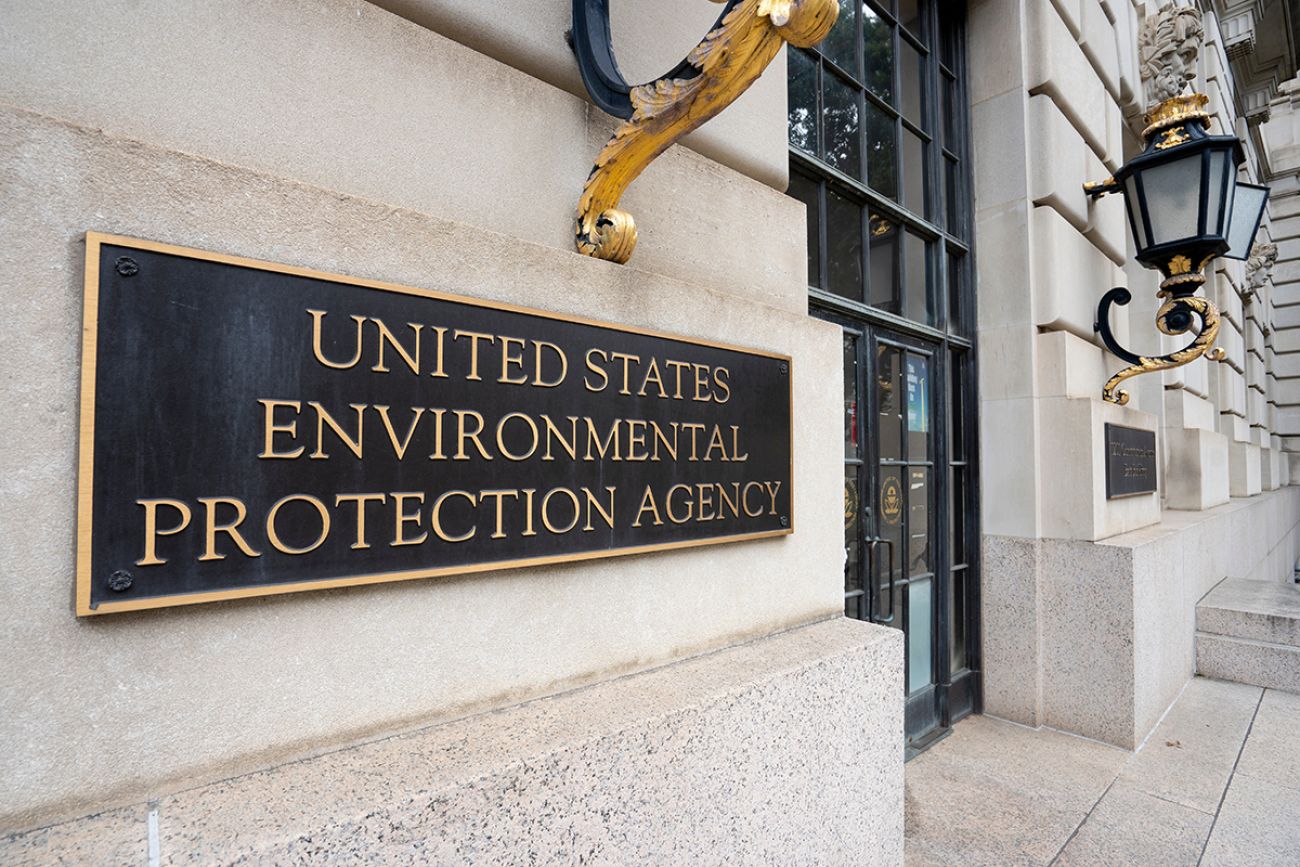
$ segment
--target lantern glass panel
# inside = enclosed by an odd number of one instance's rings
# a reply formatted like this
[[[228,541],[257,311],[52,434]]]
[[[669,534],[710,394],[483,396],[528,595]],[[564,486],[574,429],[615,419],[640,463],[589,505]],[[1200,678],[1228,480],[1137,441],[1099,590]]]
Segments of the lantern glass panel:
[[[1147,229],[1142,214],[1141,201],[1137,191],[1137,184],[1136,175],[1132,175],[1126,180],[1125,195],[1125,203],[1128,210],[1135,241],[1139,249],[1144,249],[1150,245]]]
[[[1227,211],[1224,194],[1226,185],[1234,183],[1236,178],[1228,170],[1228,152],[1221,150],[1209,151],[1208,158],[1209,162],[1208,183],[1206,194],[1206,221],[1203,234],[1225,236],[1227,229],[1225,218]]]
[[[1199,152],[1162,164],[1140,170],[1140,182],[1145,193],[1151,233],[1151,245],[1160,245],[1198,236],[1202,176],[1202,160]]]
[[[1229,249],[1225,257],[1242,260],[1248,257],[1266,204],[1269,191],[1268,187],[1238,182],[1227,234]]]

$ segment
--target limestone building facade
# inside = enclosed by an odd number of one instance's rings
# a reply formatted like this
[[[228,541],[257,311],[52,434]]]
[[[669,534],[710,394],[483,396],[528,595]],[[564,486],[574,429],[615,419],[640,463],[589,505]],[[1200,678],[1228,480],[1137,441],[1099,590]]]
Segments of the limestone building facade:
[[[977,712],[1135,748],[1198,669],[1195,604],[1225,577],[1291,582],[1300,545],[1300,339],[1300,121],[1294,109],[1298,22],[1282,0],[1202,0],[1195,49],[1155,27],[1169,4],[1128,0],[840,0],[837,26],[818,47],[787,47],[737,102],[655,160],[624,196],[641,236],[633,259],[622,266],[575,252],[572,216],[594,160],[618,124],[592,105],[573,55],[569,0],[236,0],[214,5],[125,0],[16,0],[0,13],[0,277],[5,315],[0,321],[0,547],[10,568],[1,586],[0,859],[6,862],[319,861],[338,855],[423,863],[902,863],[904,760]],[[86,232],[101,232],[773,353],[789,358],[793,532],[775,538],[80,618],[75,598]],[[1137,264],[1121,197],[1084,194],[1137,153],[1162,51],[1208,99],[1214,129],[1244,140],[1243,180],[1273,186],[1253,258],[1216,261],[1204,292],[1222,311],[1225,356],[1130,380],[1127,407],[1102,401],[1101,387],[1120,366],[1093,329],[1102,293],[1126,285],[1135,298],[1113,321],[1121,340],[1154,354],[1182,345],[1155,330],[1158,276]],[[720,7],[699,0],[611,3],[613,40],[627,80],[651,80],[679,63],[717,20]],[[1158,478],[1155,492],[1107,498],[1106,424],[1155,432]]]

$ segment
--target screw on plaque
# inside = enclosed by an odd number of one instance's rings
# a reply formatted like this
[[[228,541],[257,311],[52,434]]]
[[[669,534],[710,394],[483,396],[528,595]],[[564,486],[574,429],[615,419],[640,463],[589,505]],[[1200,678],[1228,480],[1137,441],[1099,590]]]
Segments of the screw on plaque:
[[[788,374],[789,370],[789,365],[785,362],[780,362],[779,369],[781,374]]]
[[[790,522],[788,516],[780,516],[780,525],[783,527],[788,527]]]
[[[120,276],[127,277],[131,277],[136,275],[139,271],[139,265],[132,257],[122,256],[117,258],[115,265],[115,269]]]
[[[133,576],[127,570],[115,570],[109,577],[107,583],[108,588],[114,592],[124,592],[130,589],[133,583]]]

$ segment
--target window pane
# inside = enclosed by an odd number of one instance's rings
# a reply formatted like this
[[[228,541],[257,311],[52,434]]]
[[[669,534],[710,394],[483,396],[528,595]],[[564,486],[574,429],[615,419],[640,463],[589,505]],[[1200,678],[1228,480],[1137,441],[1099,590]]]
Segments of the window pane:
[[[861,566],[862,546],[859,532],[860,496],[858,476],[858,467],[854,465],[845,465],[844,507],[846,560],[845,567],[845,592],[862,589],[862,577]]]
[[[918,0],[898,0],[897,7],[897,17],[900,23],[914,35],[923,41],[924,32],[923,21],[921,15],[922,3]]]
[[[900,109],[904,117],[924,129],[928,128],[922,113],[923,103],[922,97],[923,67],[923,59],[919,52],[906,40],[900,40],[898,52],[901,102]]]
[[[967,570],[952,573],[949,589],[949,643],[951,650],[951,664],[950,671],[954,673],[969,667],[967,648],[967,614],[968,608],[967,585]]]
[[[878,453],[879,460],[899,460],[903,459],[902,444],[904,410],[901,378],[902,353],[898,348],[882,344],[877,347],[877,360],[875,376],[879,436]],[[897,495],[903,497],[900,480]],[[901,505],[897,516],[901,521]]]
[[[911,211],[922,216],[927,216],[925,201],[924,159],[926,144],[919,136],[905,128],[902,133],[903,143],[903,159],[904,179],[902,204]]]
[[[900,265],[898,248],[900,231],[897,224],[878,214],[871,214],[869,224],[870,239],[868,301],[869,305],[892,313],[901,314],[901,288]]]
[[[846,332],[843,337],[844,401],[844,424],[845,458],[854,459],[859,457],[859,437],[857,379],[857,339],[853,334]]]
[[[833,166],[859,180],[862,176],[861,127],[859,109],[860,92],[850,87],[832,73],[824,76],[825,89],[823,95],[825,110],[823,120],[825,132],[825,160]]]
[[[940,44],[941,60],[953,73],[958,73],[957,38],[957,27],[953,16],[943,14],[946,11],[940,8]]]
[[[904,279],[904,290],[903,295],[905,303],[904,315],[909,319],[929,325],[935,325],[934,306],[930,290],[928,242],[909,231],[903,233]]]
[[[965,321],[966,313],[963,290],[964,284],[964,263],[962,258],[959,254],[950,253],[947,258],[947,280],[949,309],[948,320],[950,330],[963,334],[967,333],[968,329]]]
[[[813,155],[817,155],[819,142],[817,119],[816,62],[804,52],[792,49],[789,53],[789,103],[788,110],[789,140],[791,145]]]
[[[955,461],[967,461],[967,445],[965,436],[967,371],[966,356],[961,352],[952,352],[951,357],[950,379],[951,387],[950,429],[951,451],[951,459]]]
[[[831,292],[855,300],[861,300],[863,284],[861,207],[828,189],[826,193],[827,199],[827,255],[828,281],[826,288]]]
[[[958,144],[956,136],[957,120],[956,110],[959,100],[956,81],[945,75],[941,77],[943,96],[942,122],[943,146],[954,153],[958,153]]]
[[[897,199],[898,156],[896,122],[893,116],[868,103],[866,107],[866,125],[868,172],[868,183],[871,188],[892,199]]]
[[[952,566],[966,565],[968,561],[968,553],[966,549],[965,519],[968,506],[966,499],[967,471],[963,465],[951,468],[952,486],[951,505],[950,539]]]
[[[863,7],[864,62],[865,66],[864,82],[869,90],[885,102],[894,104],[893,89],[893,28],[869,7]]]
[[[909,461],[928,461],[930,457],[932,394],[929,357],[908,353],[906,357],[905,376],[906,402],[906,424],[908,443],[907,457]]]
[[[925,688],[933,682],[932,660],[933,580],[928,579],[911,584],[907,589],[908,597],[907,651],[908,692],[912,693]]]
[[[949,232],[961,236],[962,211],[961,204],[961,192],[959,184],[959,162],[945,157],[945,184],[946,226]]]
[[[818,182],[796,172],[791,172],[788,193],[793,197],[804,203],[807,209],[806,225],[807,229],[808,281],[810,286],[820,286],[820,271],[819,267],[820,247],[818,194]]]
[[[835,24],[831,32],[819,46],[820,52],[848,72],[857,76],[858,72],[855,55],[856,25],[855,13],[859,3],[854,0],[839,0],[839,13]]]
[[[895,612],[889,592],[891,565],[895,586],[901,581],[906,570],[906,550],[903,545],[904,517],[906,505],[906,492],[904,488],[904,467],[894,466],[881,466],[879,487],[877,493],[876,512],[879,517],[876,527],[877,535],[893,544],[876,546],[876,560],[873,574],[877,576],[875,587],[877,598],[877,610],[882,617],[890,618]],[[901,618],[895,618],[891,625],[902,629]],[[905,587],[899,587],[897,591],[906,592]]]
[[[910,577],[929,572],[931,568],[931,547],[929,543],[931,534],[929,501],[930,493],[930,470],[926,468],[914,468],[908,470],[909,483],[908,498],[908,569],[906,574]]]

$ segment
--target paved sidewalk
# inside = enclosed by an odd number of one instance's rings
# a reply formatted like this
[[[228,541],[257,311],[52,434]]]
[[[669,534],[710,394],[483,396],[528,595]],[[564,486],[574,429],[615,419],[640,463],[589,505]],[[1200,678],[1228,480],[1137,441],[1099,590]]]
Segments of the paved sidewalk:
[[[1135,753],[1047,729],[1034,730],[988,717],[973,717],[958,724],[952,735],[906,765],[906,859],[909,867],[936,865],[1250,865],[1300,865],[1300,695],[1196,677],[1143,746]]]

